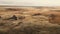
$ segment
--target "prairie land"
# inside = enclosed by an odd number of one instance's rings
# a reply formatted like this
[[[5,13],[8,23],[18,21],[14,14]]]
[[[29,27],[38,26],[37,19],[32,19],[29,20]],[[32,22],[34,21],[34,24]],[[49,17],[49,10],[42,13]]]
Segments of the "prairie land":
[[[60,34],[60,7],[18,7],[14,6],[16,7],[10,6],[0,6],[0,34]]]

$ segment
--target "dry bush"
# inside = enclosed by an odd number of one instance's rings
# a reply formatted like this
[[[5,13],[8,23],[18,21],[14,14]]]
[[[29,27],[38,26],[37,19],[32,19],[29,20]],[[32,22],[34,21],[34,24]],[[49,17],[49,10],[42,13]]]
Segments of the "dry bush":
[[[12,28],[9,32],[9,34],[60,34],[60,27],[47,27],[43,26],[30,23],[26,24],[19,25],[21,26],[17,29]]]
[[[7,20],[8,21],[4,20],[2,20],[1,19],[0,24],[2,23],[4,25],[1,25],[0,27],[1,27],[0,29],[0,33],[1,34],[60,34],[60,26],[47,26],[49,27],[45,26],[42,25],[44,23],[41,24],[41,23],[35,24],[32,22],[24,23],[26,22],[20,22],[17,24],[16,24],[11,21]],[[2,26],[4,27],[3,29],[1,26]],[[37,24],[39,24],[41,25],[39,25]],[[43,19],[43,18],[42,17],[42,19]],[[35,21],[35,23],[36,23],[36,22]],[[50,25],[51,25],[51,24],[50,23]],[[1,29],[2,28],[2,30]]]

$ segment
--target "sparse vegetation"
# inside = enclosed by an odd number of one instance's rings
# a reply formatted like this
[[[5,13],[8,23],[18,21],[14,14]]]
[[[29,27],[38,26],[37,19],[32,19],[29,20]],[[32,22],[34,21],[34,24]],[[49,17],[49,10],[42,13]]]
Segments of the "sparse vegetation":
[[[52,12],[50,12],[50,10],[48,10],[49,8],[46,8],[46,7],[43,8],[43,7],[41,7],[37,9],[37,8],[33,8],[32,6],[30,9],[29,7],[25,7],[25,8],[0,8],[0,15],[1,17],[0,17],[1,19],[0,19],[0,34],[60,34],[60,25],[59,25],[58,21],[60,22],[59,20],[57,19],[57,21],[56,21],[57,23],[53,23],[51,22],[51,23],[49,22],[49,17],[51,17],[52,19],[50,19],[51,20],[55,22],[54,20],[57,18],[54,18],[55,16],[54,15],[57,15],[58,13],[55,12],[55,13],[53,12],[53,15],[50,15],[50,14],[52,14]],[[46,11],[45,9],[47,9]],[[47,11],[47,12],[44,12]],[[48,13],[50,13],[48,14]],[[44,8],[45,8],[45,9]],[[44,10],[43,9],[44,9]],[[41,10],[41,11],[40,10]],[[3,12],[2,12],[3,11]],[[38,12],[37,11],[38,11]],[[56,14],[55,14],[56,13]],[[47,16],[46,15],[47,15]],[[49,15],[50,15],[50,16]],[[58,15],[59,16],[59,15]],[[59,18],[60,18],[60,17]]]

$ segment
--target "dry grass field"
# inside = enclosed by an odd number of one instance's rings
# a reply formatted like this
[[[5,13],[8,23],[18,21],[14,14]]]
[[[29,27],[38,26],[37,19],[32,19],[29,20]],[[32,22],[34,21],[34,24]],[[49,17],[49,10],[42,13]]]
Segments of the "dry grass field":
[[[60,8],[58,7],[11,7],[7,6],[9,7],[5,6],[0,6],[0,34],[60,34]]]

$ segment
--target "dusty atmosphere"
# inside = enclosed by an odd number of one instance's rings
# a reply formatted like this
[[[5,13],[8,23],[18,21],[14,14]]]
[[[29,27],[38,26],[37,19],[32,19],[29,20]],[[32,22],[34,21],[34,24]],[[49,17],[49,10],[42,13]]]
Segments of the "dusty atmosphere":
[[[60,34],[60,7],[41,7],[43,6],[39,7],[18,7],[4,6],[0,6],[0,34]]]

